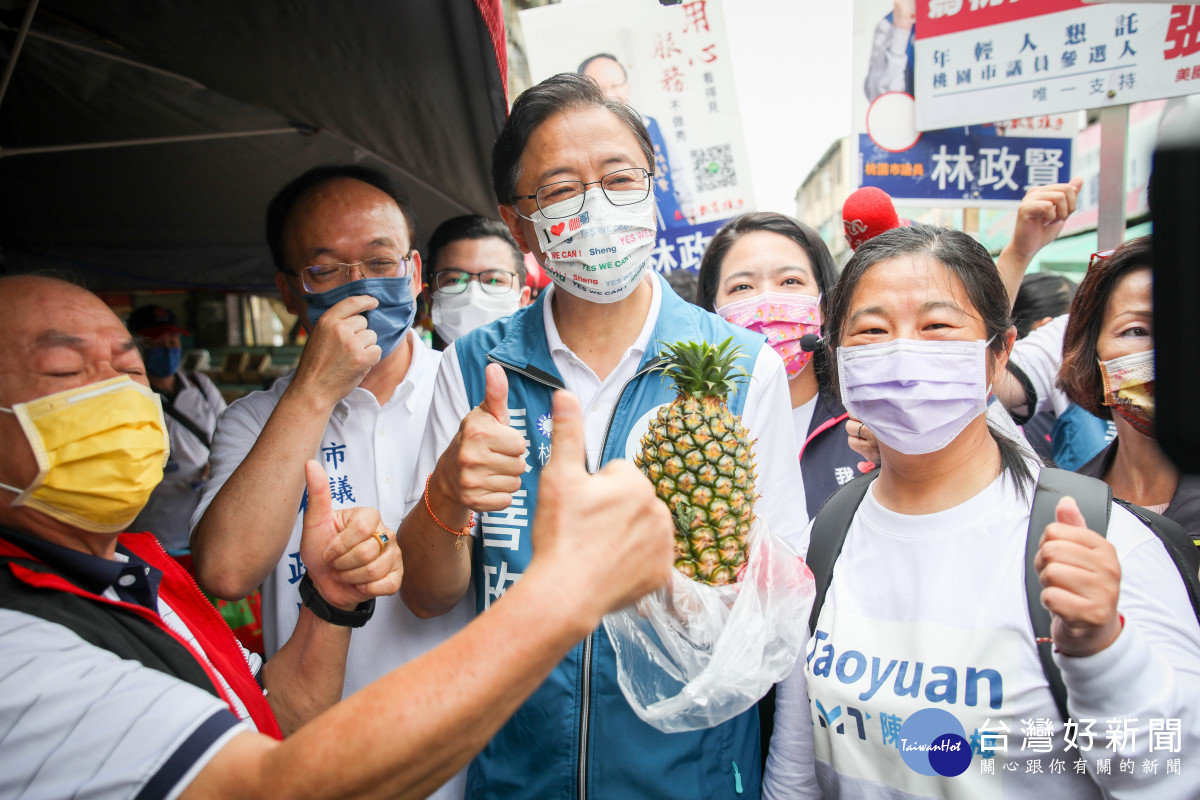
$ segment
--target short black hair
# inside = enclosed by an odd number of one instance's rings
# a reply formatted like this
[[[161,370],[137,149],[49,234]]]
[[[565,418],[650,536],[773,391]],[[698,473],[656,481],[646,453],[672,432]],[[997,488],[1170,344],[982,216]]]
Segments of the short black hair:
[[[411,246],[415,247],[419,234],[416,216],[409,207],[407,199],[400,187],[386,174],[379,170],[360,164],[332,164],[311,168],[287,184],[277,192],[268,205],[266,217],[266,238],[277,271],[290,272],[284,253],[283,233],[288,217],[299,200],[316,188],[330,181],[343,178],[358,180],[382,191],[396,203],[405,221],[408,230]]]
[[[816,232],[805,224],[785,215],[772,212],[749,212],[733,218],[720,228],[710,241],[701,259],[697,303],[706,310],[714,311],[723,260],[734,243],[744,235],[760,231],[773,233],[783,236],[796,243],[807,255],[821,294],[826,296],[836,280],[836,270],[832,256],[824,242]]]
[[[628,78],[628,74],[624,67],[614,54],[606,53],[598,53],[587,58],[581,62],[576,71],[578,74],[583,75],[590,64],[599,59],[607,59],[612,61],[618,65],[622,70],[623,74]]]
[[[513,266],[519,278],[520,286],[524,286],[526,279],[526,269],[523,255],[506,225],[502,222],[479,215],[469,214],[451,218],[439,224],[431,236],[428,243],[427,274],[430,280],[436,271],[440,252],[445,246],[457,241],[496,238],[501,240],[511,248],[513,259]]]
[[[1066,277],[1053,273],[1027,273],[1022,280],[1013,307],[1013,324],[1017,327],[1018,339],[1023,338],[1031,332],[1034,323],[1047,317],[1055,317],[1068,313],[1077,288],[1076,284]]]
[[[592,78],[575,73],[561,73],[546,79],[524,91],[514,102],[509,116],[493,147],[492,172],[493,188],[499,204],[511,204],[520,172],[520,159],[533,132],[551,116],[562,111],[592,108],[606,108],[630,129],[645,156],[651,173],[655,163],[653,146],[640,114],[623,102],[605,97],[604,93]]]
[[[989,341],[988,349],[994,358],[1007,349],[1006,335],[1011,322],[1008,293],[990,255],[982,245],[961,231],[920,224],[888,230],[861,244],[842,271],[825,302],[825,342],[832,358],[831,375],[837,380],[837,352],[852,309],[851,304],[857,285],[867,271],[888,260],[908,256],[942,265],[958,280],[972,306],[970,310],[982,321]],[[988,428],[1000,451],[1002,469],[1023,499],[1028,499],[1028,487],[1034,484],[1033,473],[1018,445],[989,423]]]

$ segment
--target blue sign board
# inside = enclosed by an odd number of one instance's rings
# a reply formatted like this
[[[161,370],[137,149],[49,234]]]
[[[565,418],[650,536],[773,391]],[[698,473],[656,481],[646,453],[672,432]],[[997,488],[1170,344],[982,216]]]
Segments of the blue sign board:
[[[964,201],[972,205],[982,205],[992,201],[1020,201],[1031,186],[1065,182],[1071,178],[1071,138],[1000,136],[989,126],[972,126],[924,132],[913,146],[904,151],[894,152],[878,147],[868,134],[859,134],[859,163],[860,185],[878,187],[902,204],[905,200]]]

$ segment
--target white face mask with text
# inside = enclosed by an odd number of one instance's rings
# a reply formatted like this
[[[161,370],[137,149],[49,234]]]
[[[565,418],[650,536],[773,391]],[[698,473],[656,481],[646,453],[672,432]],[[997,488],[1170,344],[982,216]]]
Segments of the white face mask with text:
[[[586,191],[583,206],[577,214],[559,219],[547,217],[539,208],[530,218],[546,261],[542,266],[557,286],[579,298],[599,303],[614,303],[628,297],[640,282],[656,243],[655,201],[652,191],[644,199],[629,205],[615,206],[606,198],[601,188]]]
[[[457,294],[446,294],[441,291],[433,291],[432,318],[434,329],[442,340],[448,344],[477,328],[513,313],[519,308],[521,294],[519,290],[509,290],[499,294],[492,294],[484,291],[478,281],[471,281],[465,290]]]

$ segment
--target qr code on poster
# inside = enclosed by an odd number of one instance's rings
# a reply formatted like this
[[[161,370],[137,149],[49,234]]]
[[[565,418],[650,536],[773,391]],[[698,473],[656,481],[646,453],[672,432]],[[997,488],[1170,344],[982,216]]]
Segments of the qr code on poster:
[[[724,144],[691,151],[693,166],[693,175],[697,191],[714,190],[737,185],[737,177],[730,144]]]

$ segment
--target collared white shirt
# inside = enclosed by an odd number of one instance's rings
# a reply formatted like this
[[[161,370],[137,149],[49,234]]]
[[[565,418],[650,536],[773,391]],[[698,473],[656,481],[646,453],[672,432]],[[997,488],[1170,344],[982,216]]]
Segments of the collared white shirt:
[[[407,510],[403,495],[408,484],[425,476],[414,476],[415,458],[426,422],[439,356],[410,332],[414,356],[405,377],[382,408],[373,393],[358,386],[336,405],[314,456],[329,476],[333,508],[367,506],[378,508],[385,523],[395,529]],[[473,617],[473,603],[466,601],[448,614],[426,620],[416,618],[396,595],[378,598],[373,619],[352,636],[347,663],[344,697],[447,639]],[[293,377],[292,373],[278,380],[270,390],[253,393],[234,402],[219,421],[213,444],[212,473],[192,522],[196,524],[212,499],[248,453]],[[295,523],[284,557],[263,583],[263,633],[268,658],[276,652],[294,631],[301,605],[297,586],[304,570],[299,555],[302,524],[301,497],[297,497]]]
[[[549,295],[543,303],[543,317],[548,348],[556,368],[563,379],[564,386],[578,397],[584,414],[585,436],[589,471],[595,472],[600,466],[605,430],[624,386],[633,378],[649,344],[660,311],[662,298],[658,280],[648,279],[653,292],[647,316],[636,340],[624,353],[620,362],[602,382],[594,371],[563,343],[554,320],[552,302],[555,289],[553,284],[545,290]]]

